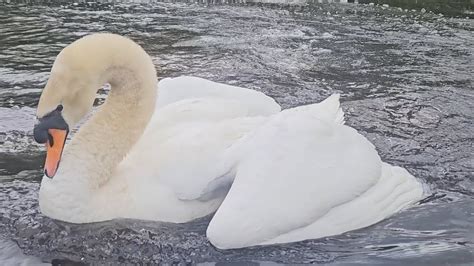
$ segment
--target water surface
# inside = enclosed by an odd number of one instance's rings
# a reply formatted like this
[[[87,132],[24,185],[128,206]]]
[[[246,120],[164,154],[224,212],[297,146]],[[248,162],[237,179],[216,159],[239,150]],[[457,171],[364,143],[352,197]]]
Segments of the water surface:
[[[474,72],[474,25],[472,20],[447,18],[434,14],[383,7],[346,4],[319,4],[297,5],[256,4],[168,3],[145,1],[65,4],[52,1],[31,4],[0,4],[0,259],[11,258],[30,263],[63,259],[87,263],[187,262],[202,263],[206,262],[264,264],[278,263],[395,264],[429,265],[438,264],[471,264],[474,260],[474,160],[473,156],[474,108],[473,76]],[[182,225],[126,220],[84,225],[73,225],[48,219],[39,212],[37,199],[43,158],[42,147],[34,143],[32,136],[35,107],[55,56],[63,47],[81,36],[96,32],[110,32],[122,34],[139,42],[151,56],[159,71],[160,78],[184,75],[192,75],[262,91],[273,97],[285,108],[317,102],[335,92],[340,92],[347,122],[372,141],[385,161],[405,167],[430,187],[430,196],[418,205],[374,226],[337,236],[291,244],[226,251],[214,249],[205,238],[205,229],[210,217]],[[103,102],[105,90],[101,90],[96,104]]]

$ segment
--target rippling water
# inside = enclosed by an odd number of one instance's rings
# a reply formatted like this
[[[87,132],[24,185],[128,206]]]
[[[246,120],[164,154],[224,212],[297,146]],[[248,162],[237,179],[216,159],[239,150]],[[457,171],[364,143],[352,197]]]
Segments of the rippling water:
[[[35,4],[0,4],[0,260],[14,264],[15,260],[33,264],[39,261],[49,262],[64,259],[85,263],[140,262],[246,262],[250,264],[293,263],[379,264],[469,264],[474,262],[474,87],[474,21],[465,19],[452,19],[432,14],[382,7],[345,4],[324,4],[290,5],[260,4],[164,3],[149,1],[62,4],[54,1],[40,1]],[[42,148],[32,141],[35,106],[55,56],[64,46],[81,36],[94,32],[113,32],[128,36],[139,42],[151,55],[162,77],[193,75],[213,80],[260,90],[275,98],[285,108],[319,101],[334,92],[341,92],[347,123],[357,129],[374,143],[385,161],[403,166],[430,186],[432,194],[418,205],[374,226],[337,236],[293,244],[228,251],[215,250],[205,239],[205,230],[209,217],[188,224],[178,225],[126,220],[84,225],[74,225],[51,220],[39,213],[37,200],[43,155]],[[102,102],[106,90],[100,90],[97,103]],[[22,253],[36,257],[25,257]]]

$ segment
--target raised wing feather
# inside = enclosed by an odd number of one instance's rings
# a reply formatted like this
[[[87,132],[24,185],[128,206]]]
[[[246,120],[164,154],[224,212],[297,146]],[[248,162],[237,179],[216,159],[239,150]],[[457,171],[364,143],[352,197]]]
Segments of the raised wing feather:
[[[208,237],[213,244],[220,248],[236,248],[265,243],[278,236],[309,225],[325,215],[333,208],[350,201],[362,194],[377,182],[381,175],[381,161],[374,148],[364,137],[351,128],[339,124],[341,115],[334,111],[332,118],[326,116],[318,118],[316,106],[306,106],[299,109],[286,110],[277,115],[246,138],[244,143],[235,151],[240,160],[236,169],[236,177],[226,198],[216,213],[208,228]]]

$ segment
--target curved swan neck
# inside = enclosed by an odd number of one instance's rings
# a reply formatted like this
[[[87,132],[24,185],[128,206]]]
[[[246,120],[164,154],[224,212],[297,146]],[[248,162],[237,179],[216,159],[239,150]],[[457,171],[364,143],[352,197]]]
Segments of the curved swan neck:
[[[141,96],[137,95],[142,89],[142,83],[137,80],[133,80],[133,74],[126,70],[115,69],[114,72],[125,80],[120,83],[111,81],[111,90],[107,99],[100,109],[79,131],[74,137],[69,145],[65,149],[63,158],[64,168],[73,169],[75,174],[83,172],[83,177],[91,188],[96,188],[107,182],[113,171],[133,146],[142,134],[151,116],[154,104],[153,97],[143,99]],[[71,178],[77,178],[76,175]],[[80,165],[76,164],[80,161]]]
[[[94,116],[82,126],[69,145],[65,148],[61,164],[58,172],[54,179],[71,180],[87,184],[91,189],[96,188],[107,182],[113,171],[142,134],[154,110],[156,95],[156,89],[157,81],[155,68],[150,58],[142,48],[130,40],[116,35],[108,34],[97,34],[82,38],[64,49],[59,55],[53,66],[50,79],[42,95],[38,108],[38,114],[54,108],[59,97],[64,107],[63,113],[67,122],[74,125],[91,108],[98,88],[108,82],[111,86],[111,90],[107,99]],[[48,94],[55,94],[55,97],[42,97]],[[68,86],[68,88],[60,88],[56,86]]]

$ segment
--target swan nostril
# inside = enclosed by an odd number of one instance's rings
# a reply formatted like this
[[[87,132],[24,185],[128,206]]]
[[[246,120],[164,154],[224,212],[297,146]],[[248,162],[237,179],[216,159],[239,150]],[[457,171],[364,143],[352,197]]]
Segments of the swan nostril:
[[[52,135],[48,133],[47,136],[48,134],[49,146],[53,147],[54,143],[54,139]]]

